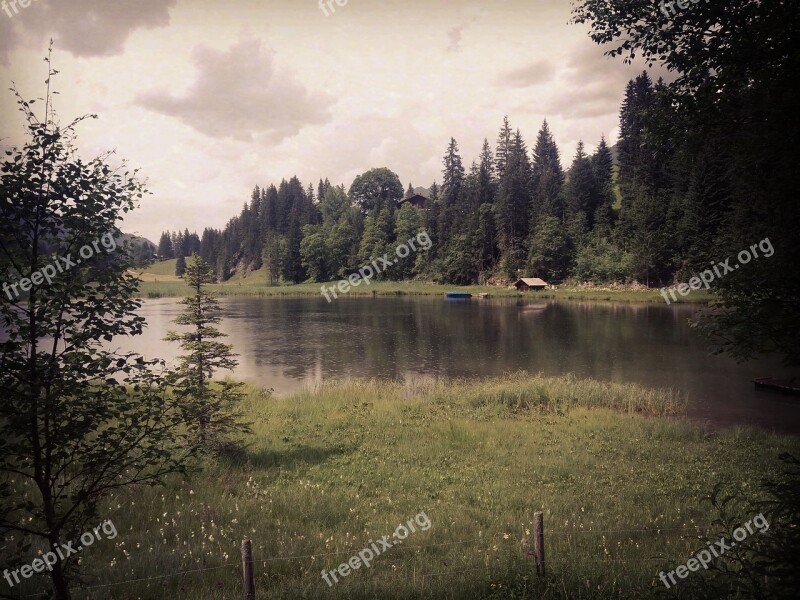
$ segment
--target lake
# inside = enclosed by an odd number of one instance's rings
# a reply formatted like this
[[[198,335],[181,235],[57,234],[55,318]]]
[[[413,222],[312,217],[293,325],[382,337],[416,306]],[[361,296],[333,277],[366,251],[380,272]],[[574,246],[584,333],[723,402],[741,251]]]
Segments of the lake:
[[[788,375],[777,360],[763,360],[738,365],[728,357],[712,356],[703,340],[686,323],[697,307],[506,299],[447,301],[439,297],[403,297],[343,298],[329,304],[323,298],[220,298],[224,318],[219,328],[228,334],[241,363],[233,377],[267,387],[282,395],[330,378],[369,377],[400,379],[417,376],[475,377],[497,375],[520,370],[551,375],[574,373],[578,376],[677,389],[689,395],[690,417],[717,425],[754,424],[775,431],[800,433],[800,399],[792,401],[778,394],[754,391],[753,377]],[[148,328],[142,336],[128,340],[117,338],[112,346],[140,352],[146,356],[174,360],[178,353],[177,344],[161,340],[182,307],[175,299],[146,300],[140,314],[147,318]]]

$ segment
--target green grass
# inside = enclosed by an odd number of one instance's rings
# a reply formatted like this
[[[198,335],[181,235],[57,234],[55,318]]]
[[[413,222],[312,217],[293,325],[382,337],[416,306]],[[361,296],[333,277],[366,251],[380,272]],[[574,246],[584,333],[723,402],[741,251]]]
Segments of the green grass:
[[[407,382],[345,381],[279,399],[251,387],[243,408],[254,427],[246,453],[210,464],[191,480],[119,495],[100,516],[114,520],[120,535],[84,550],[81,556],[99,584],[146,578],[153,579],[78,593],[75,598],[218,600],[242,597],[239,547],[243,538],[253,539],[256,567],[257,598],[651,598],[660,568],[684,562],[705,541],[713,515],[699,500],[719,480],[728,479],[750,491],[776,466],[779,451],[798,451],[798,440],[739,428],[714,435],[681,419],[686,401],[673,392],[570,378],[548,378],[519,374],[471,382],[421,379]],[[402,546],[387,550],[367,569],[356,570],[330,589],[321,577],[321,569],[330,570],[420,512],[425,510],[433,527],[410,534]],[[529,534],[534,511],[545,512],[547,578],[533,581]]]
[[[176,267],[177,259],[168,259],[170,260],[158,261],[153,263],[145,272],[156,276],[174,276]]]
[[[612,290],[565,287],[554,290],[521,293],[511,289],[492,286],[464,286],[444,285],[415,281],[397,282],[372,282],[368,285],[362,285],[339,297],[390,296],[404,295],[439,296],[450,290],[466,291],[474,295],[486,293],[493,297],[517,297],[529,299],[548,299],[664,303],[663,298],[657,290]],[[222,284],[207,286],[210,290],[221,296],[278,297],[321,296],[321,283],[305,283],[294,285],[267,286],[262,278],[252,277],[244,278],[240,276]],[[183,296],[189,294],[189,288],[181,281],[154,281],[150,274],[140,286],[139,296],[151,298]],[[712,297],[708,292],[698,290],[685,297],[678,296],[678,303],[707,303]],[[336,282],[328,282],[328,288]]]
[[[513,297],[549,299],[664,303],[663,298],[657,290],[601,289],[589,289],[581,287],[561,286],[556,290],[521,293],[515,290],[496,286],[464,286],[442,285],[420,281],[374,281],[351,289],[344,297],[412,295],[429,296],[443,295],[447,291],[456,290],[467,291],[474,295],[485,293],[495,297]],[[209,286],[210,290],[221,296],[270,297],[321,296],[321,283],[308,283],[270,286],[266,285],[266,273],[263,268],[258,271],[234,274],[228,282]],[[186,296],[190,290],[181,279],[175,277],[175,259],[155,263],[140,275],[142,280],[139,291],[140,297],[153,298]],[[676,294],[678,303],[707,303],[714,297],[705,290],[697,290],[685,297]],[[326,282],[327,287],[333,287],[337,282]]]

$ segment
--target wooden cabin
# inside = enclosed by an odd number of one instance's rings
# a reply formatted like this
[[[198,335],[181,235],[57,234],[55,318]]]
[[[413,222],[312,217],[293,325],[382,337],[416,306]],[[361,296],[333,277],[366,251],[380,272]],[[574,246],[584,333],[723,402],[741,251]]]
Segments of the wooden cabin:
[[[544,290],[548,284],[543,280],[539,278],[520,278],[512,285],[519,291],[523,291],[535,290],[533,291]]]
[[[423,210],[427,210],[431,208],[431,194],[429,189],[424,187],[413,187],[409,183],[409,187],[403,199],[399,201],[398,208],[400,208],[407,203],[416,208]]]
[[[414,193],[416,194],[406,197],[399,203],[400,207],[406,203],[412,204],[411,205],[416,208],[425,209],[429,208],[428,205],[430,199],[423,195],[418,193]]]

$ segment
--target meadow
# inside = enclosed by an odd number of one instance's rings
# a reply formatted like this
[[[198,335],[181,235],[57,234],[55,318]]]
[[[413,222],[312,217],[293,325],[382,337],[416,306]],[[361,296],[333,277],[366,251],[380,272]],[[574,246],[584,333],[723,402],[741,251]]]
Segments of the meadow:
[[[760,480],[777,468],[779,452],[798,451],[798,439],[742,429],[713,432],[682,419],[687,401],[673,391],[571,378],[547,378],[517,372],[504,377],[473,381],[421,379],[402,382],[359,380],[331,383],[287,397],[274,397],[264,390],[249,388],[242,408],[253,429],[243,448],[208,462],[188,480],[173,479],[166,487],[141,489],[115,497],[98,517],[113,520],[120,536],[99,542],[81,554],[94,588],[76,593],[76,598],[221,600],[242,597],[240,545],[243,539],[252,539],[258,598],[648,598],[661,586],[657,574],[662,568],[682,563],[712,536],[713,510],[701,501],[716,482],[726,480],[746,493],[754,493]],[[334,568],[424,510],[433,525],[426,531],[419,531],[329,588],[320,573]],[[531,534],[534,511],[544,512],[546,577],[534,576]]]
[[[560,286],[556,289],[522,293],[505,287],[482,285],[455,286],[416,281],[373,281],[368,285],[364,283],[339,297],[412,295],[439,296],[450,290],[466,291],[474,295],[485,293],[493,297],[516,297],[530,299],[591,300],[597,301],[666,303],[657,289],[629,289],[597,286],[592,288],[569,284]],[[264,269],[250,273],[234,275],[230,280],[220,284],[209,285],[208,289],[220,296],[280,297],[293,296],[321,296],[319,283],[304,283],[292,285],[267,285]],[[139,290],[139,296],[145,298],[178,297],[188,295],[190,291],[181,278],[175,276],[175,259],[156,263],[143,272],[135,274],[142,280]],[[707,304],[713,297],[707,290],[697,290],[684,297],[677,295],[677,303]],[[329,288],[337,282],[326,282]]]

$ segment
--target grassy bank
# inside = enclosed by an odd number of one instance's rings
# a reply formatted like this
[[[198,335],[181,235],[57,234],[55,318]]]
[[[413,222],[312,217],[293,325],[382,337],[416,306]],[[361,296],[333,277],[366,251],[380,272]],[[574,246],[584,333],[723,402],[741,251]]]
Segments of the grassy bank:
[[[464,286],[442,285],[416,281],[388,282],[374,282],[354,288],[343,297],[386,296],[406,295],[411,296],[442,296],[446,291],[455,290],[466,291],[474,295],[486,293],[493,297],[515,297],[535,299],[550,299],[664,303],[663,297],[655,290],[594,289],[563,287],[555,290],[521,293],[510,289],[493,286]],[[224,283],[207,286],[219,296],[279,297],[306,296],[321,297],[320,283],[306,283],[294,285],[267,286],[262,278],[252,276],[248,278],[236,278]],[[173,276],[148,273],[143,274],[139,295],[144,298],[177,297],[188,295],[189,290],[182,280]],[[707,292],[698,290],[685,297],[677,296],[680,303],[707,303],[712,297]],[[336,282],[328,282],[328,287]]]
[[[660,568],[685,561],[704,541],[713,515],[699,500],[719,480],[728,479],[750,490],[774,468],[779,451],[798,451],[798,441],[755,431],[734,430],[713,435],[680,419],[686,403],[672,392],[568,378],[543,378],[520,374],[481,381],[345,382],[284,398],[274,398],[250,388],[244,408],[254,427],[247,452],[211,465],[188,482],[174,481],[167,488],[141,490],[115,498],[104,518],[112,518],[120,533],[117,540],[99,542],[81,554],[101,584],[149,578],[145,580],[83,592],[76,598],[170,598],[218,600],[242,597],[239,547],[243,538],[253,539],[256,567],[257,598],[651,598]],[[433,526],[410,534],[402,545],[384,551],[368,569],[361,567],[330,588],[321,578],[321,569],[331,570],[424,510]],[[530,532],[533,512],[544,511],[548,573],[544,581],[531,582]]]

